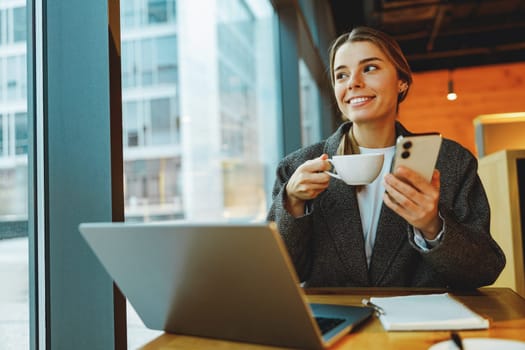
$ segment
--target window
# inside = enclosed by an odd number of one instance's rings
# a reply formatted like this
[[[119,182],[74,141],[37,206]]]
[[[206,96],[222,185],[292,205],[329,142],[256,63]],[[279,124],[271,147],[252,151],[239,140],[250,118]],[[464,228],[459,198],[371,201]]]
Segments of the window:
[[[147,39],[139,42],[140,46],[140,50],[141,56],[140,55],[141,74],[140,79],[141,77],[140,85],[145,86],[152,85],[153,83],[154,68],[155,64],[154,60],[152,56],[153,52],[153,42],[151,39]]]
[[[0,295],[0,347],[8,349],[29,349],[29,303],[28,226],[28,167],[27,163],[28,143],[28,130],[26,89],[27,85],[26,50],[26,8],[23,1],[2,2],[0,13],[0,267],[0,280],[2,284]]]
[[[124,28],[130,29],[134,27],[136,20],[135,1],[133,0],[127,0],[129,1],[124,1],[120,2],[120,13],[121,27]]]
[[[23,103],[26,99],[26,83],[27,77],[25,61],[26,59],[25,55],[15,55],[13,56],[9,55],[4,59],[0,58],[0,70],[2,70],[6,73],[0,76],[0,86],[3,86],[0,92],[0,98],[6,100],[12,101],[17,100],[18,103]]]
[[[26,7],[19,5],[25,1],[13,1],[0,9],[0,45],[12,44],[14,43],[25,44],[26,40],[26,27],[27,23],[26,18]]]
[[[18,7],[13,9],[13,42],[26,42],[26,7]]]
[[[0,214],[0,243],[3,234],[12,230],[9,225],[4,223],[18,222],[27,228],[27,170],[28,136],[27,103],[26,97],[27,75],[26,64],[25,45],[10,43],[6,45],[0,46],[0,171],[0,192],[5,196]],[[0,11],[0,18],[4,19],[7,14],[15,14],[16,18],[22,12],[25,18],[25,7],[8,8]],[[16,27],[12,21],[3,21],[4,29],[3,33],[10,32],[16,32]],[[16,236],[21,235],[27,236],[27,231],[14,230]],[[20,38],[25,39],[25,35],[20,32]],[[11,24],[10,28],[5,28],[5,24]],[[21,27],[25,33],[25,24]]]
[[[4,44],[5,40],[6,41],[4,37],[5,37],[6,30],[4,28],[4,23],[6,22],[4,18],[6,11],[0,9],[0,46]]]
[[[137,62],[134,56],[135,49],[134,42],[122,42],[121,46],[122,48],[121,64],[122,74],[122,86],[124,89],[133,87],[137,85]]]
[[[124,147],[135,147],[139,145],[139,131],[138,110],[137,102],[133,101],[123,103],[123,114],[127,117],[123,119],[123,124],[124,136],[123,138],[124,142]]]
[[[150,101],[151,134],[151,143],[157,145],[167,145],[171,144],[177,131],[175,130],[174,119],[172,116],[170,105],[170,99],[166,98],[162,98],[160,99],[154,99]]]
[[[15,119],[15,155],[28,155],[28,130],[27,115],[24,111],[24,113],[16,113],[14,117]]]
[[[205,7],[192,0],[136,0],[131,11],[131,3],[122,7],[122,60],[126,221],[145,221],[175,219],[211,219],[260,220],[265,218],[270,194],[267,190],[274,179],[273,175],[277,161],[277,144],[267,140],[276,139],[277,99],[277,77],[275,45],[273,36],[275,13],[269,1],[210,0]],[[145,331],[131,308],[128,319],[129,346],[133,348],[134,342]],[[129,27],[129,23],[138,23],[140,18],[148,18],[138,34]]]
[[[166,10],[166,0],[148,0],[148,23],[162,23],[167,21],[167,18],[168,14]]]
[[[177,44],[175,36],[168,36],[156,39],[156,45],[157,51],[155,59],[157,68],[157,72],[158,76],[157,80],[159,84],[168,83],[177,83]]]
[[[317,85],[315,81],[312,77],[308,68],[304,61],[300,59],[299,64],[300,88],[299,90],[300,94],[301,120],[301,139],[303,147],[314,143],[320,141],[321,137],[320,128],[320,116],[319,93]]]
[[[162,23],[171,22],[175,20],[175,0],[147,0],[147,11],[148,24]]]
[[[7,137],[5,136],[4,135],[4,129],[7,133],[7,129],[4,125],[4,120],[6,120],[2,114],[0,112],[0,157],[2,157],[3,158],[5,154],[4,153],[7,148],[5,144],[4,146],[4,141],[7,141]]]

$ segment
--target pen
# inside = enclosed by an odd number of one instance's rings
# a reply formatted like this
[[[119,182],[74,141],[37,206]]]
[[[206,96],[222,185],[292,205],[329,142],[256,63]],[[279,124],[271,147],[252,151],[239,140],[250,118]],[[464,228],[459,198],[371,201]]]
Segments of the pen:
[[[460,336],[457,332],[451,332],[451,338],[454,343],[458,348],[459,350],[463,350],[464,349],[461,337]]]
[[[383,308],[373,303],[368,299],[364,298],[363,300],[362,298],[362,304],[369,307],[373,308],[378,315],[384,315],[386,314]]]

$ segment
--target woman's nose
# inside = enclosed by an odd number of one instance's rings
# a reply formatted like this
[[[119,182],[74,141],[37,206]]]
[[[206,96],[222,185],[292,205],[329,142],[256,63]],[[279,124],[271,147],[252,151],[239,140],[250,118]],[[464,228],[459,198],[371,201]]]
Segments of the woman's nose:
[[[362,77],[361,74],[357,73],[353,74],[351,74],[350,77],[347,82],[347,88],[349,88],[362,87],[363,83]]]

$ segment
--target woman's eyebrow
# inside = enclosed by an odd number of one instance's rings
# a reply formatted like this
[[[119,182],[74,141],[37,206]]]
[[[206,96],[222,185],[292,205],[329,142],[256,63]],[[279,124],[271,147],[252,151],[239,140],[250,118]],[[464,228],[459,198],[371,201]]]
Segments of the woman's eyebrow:
[[[365,58],[359,61],[359,65],[361,65],[374,61],[384,61],[384,60],[378,57],[367,57],[369,58]],[[348,66],[344,65],[345,64],[337,66],[334,70],[334,72],[347,67]]]
[[[382,61],[384,60],[378,57],[368,57],[370,58],[366,58],[359,61],[359,65],[360,63],[361,65],[372,61]]]

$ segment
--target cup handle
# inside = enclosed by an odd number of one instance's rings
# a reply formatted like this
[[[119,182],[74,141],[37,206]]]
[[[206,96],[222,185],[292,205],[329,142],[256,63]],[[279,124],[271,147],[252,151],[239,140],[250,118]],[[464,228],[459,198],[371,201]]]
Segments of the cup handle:
[[[333,173],[330,171],[324,171],[324,173],[328,174],[328,175],[337,179],[342,180],[341,176],[335,173]],[[331,159],[327,159],[330,164],[331,164],[333,168],[334,166],[333,161]]]

